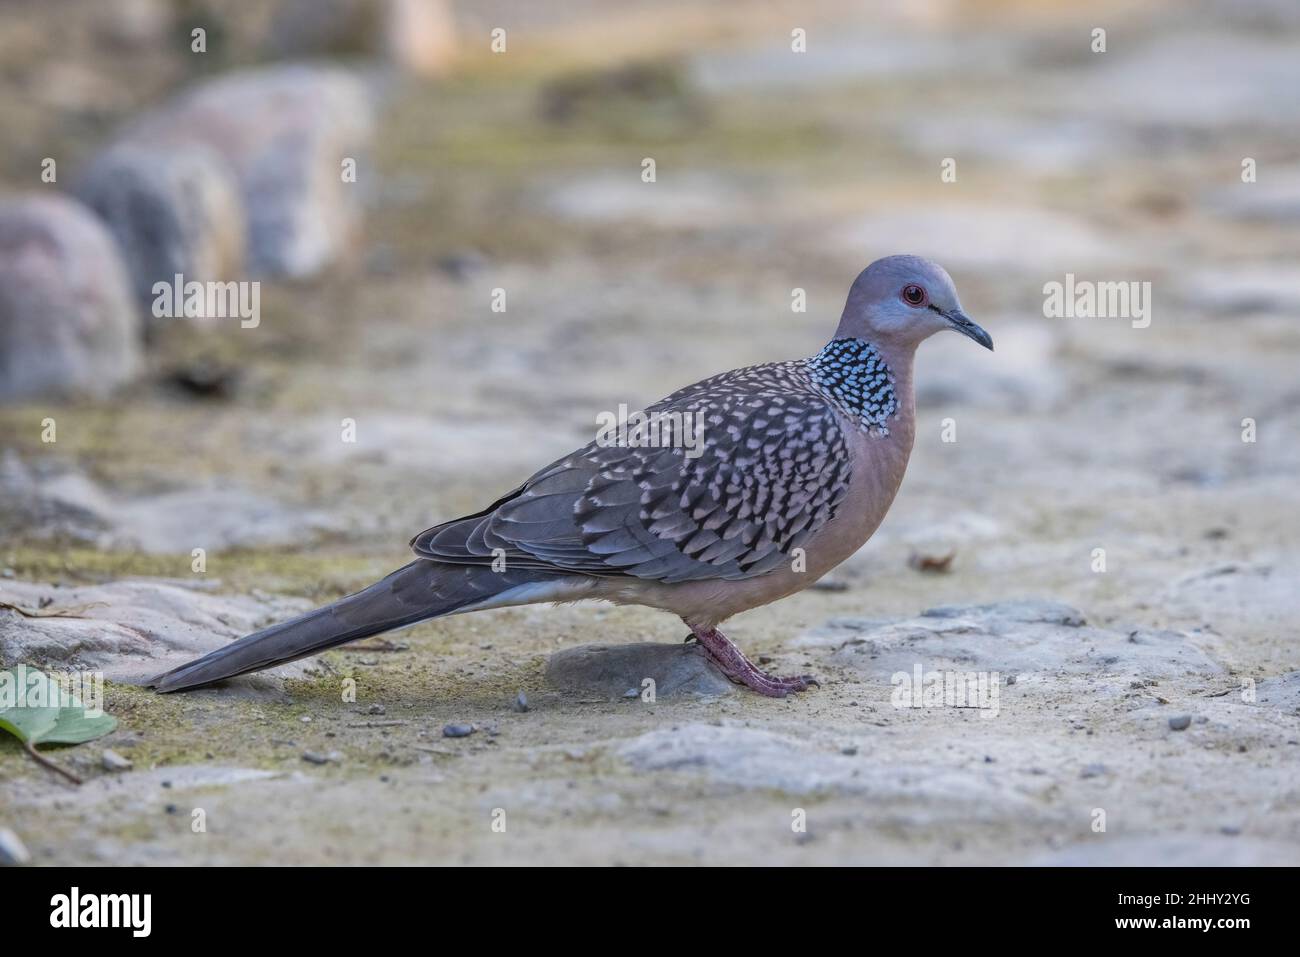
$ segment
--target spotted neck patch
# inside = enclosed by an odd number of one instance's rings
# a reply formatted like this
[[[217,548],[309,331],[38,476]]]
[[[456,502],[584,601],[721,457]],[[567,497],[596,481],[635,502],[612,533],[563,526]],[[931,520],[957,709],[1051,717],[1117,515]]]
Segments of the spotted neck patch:
[[[813,381],[824,393],[858,421],[861,427],[873,435],[881,437],[889,435],[888,420],[898,412],[898,404],[894,386],[894,376],[878,350],[871,344],[857,338],[838,338],[828,343],[821,352],[807,361]]]

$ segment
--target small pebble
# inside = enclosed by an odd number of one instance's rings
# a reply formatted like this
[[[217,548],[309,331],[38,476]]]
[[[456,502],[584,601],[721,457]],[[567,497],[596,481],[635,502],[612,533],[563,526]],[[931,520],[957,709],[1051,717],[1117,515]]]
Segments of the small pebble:
[[[386,714],[386,707],[382,704],[371,704],[366,712],[371,715],[382,715]]]
[[[858,748],[854,746],[847,746],[842,748],[840,754],[848,756],[853,756],[858,754]]]
[[[111,749],[107,749],[102,754],[101,759],[102,765],[106,770],[116,772],[129,770],[133,767],[133,763],[128,759]]]
[[[31,855],[25,845],[15,832],[7,828],[0,828],[0,866],[17,866],[26,864],[31,861]]]
[[[1007,685],[1015,685],[1017,682],[1017,676],[1013,674],[1007,676],[1005,683]]]
[[[310,723],[313,719],[309,716],[304,715],[299,719],[303,723]]]
[[[320,765],[331,763],[337,763],[341,760],[342,756],[341,752],[333,751],[323,754],[319,752],[309,751],[304,751],[301,756],[303,760],[309,763]]]
[[[474,725],[470,724],[451,723],[444,726],[442,730],[443,736],[449,738],[457,738],[469,736],[476,730]]]
[[[1171,729],[1177,731],[1181,731],[1186,729],[1190,726],[1192,719],[1190,715],[1177,715],[1169,718],[1168,724]]]
[[[517,694],[512,705],[512,710],[518,713],[524,713],[529,711],[530,707],[525,693],[521,690]]]

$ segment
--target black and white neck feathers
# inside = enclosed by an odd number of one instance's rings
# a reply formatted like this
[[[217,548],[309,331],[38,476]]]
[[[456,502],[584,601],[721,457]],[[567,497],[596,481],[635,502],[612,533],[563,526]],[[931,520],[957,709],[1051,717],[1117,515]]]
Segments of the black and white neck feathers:
[[[895,377],[876,347],[860,338],[837,338],[828,343],[817,355],[806,360],[814,383],[864,430],[875,436],[889,436],[889,421],[898,414],[899,406],[894,386]]]

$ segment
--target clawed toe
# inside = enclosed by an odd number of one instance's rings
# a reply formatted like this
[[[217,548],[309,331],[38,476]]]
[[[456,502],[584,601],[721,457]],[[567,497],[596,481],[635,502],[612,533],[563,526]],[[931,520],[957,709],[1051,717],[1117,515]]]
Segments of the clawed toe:
[[[742,669],[735,672],[727,672],[727,677],[733,682],[747,687],[765,696],[783,698],[792,693],[805,691],[814,686],[821,688],[820,682],[814,677],[810,675],[783,677],[771,675],[754,667],[752,670]]]
[[[800,692],[805,691],[814,686],[820,688],[820,682],[814,677],[810,675],[804,675],[790,678],[771,677],[771,680],[783,688],[788,692]]]
[[[750,686],[755,690],[767,695],[775,697],[786,697],[789,693],[803,692],[814,686],[821,687],[817,681],[806,676],[784,678],[772,677],[766,682]]]

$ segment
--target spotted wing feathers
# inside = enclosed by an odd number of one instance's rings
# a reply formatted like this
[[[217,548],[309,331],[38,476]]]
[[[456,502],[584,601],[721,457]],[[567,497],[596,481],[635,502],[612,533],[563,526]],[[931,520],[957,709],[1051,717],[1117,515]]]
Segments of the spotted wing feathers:
[[[594,442],[545,468],[484,512],[429,529],[411,542],[417,555],[451,563],[484,564],[504,559],[504,566],[612,577],[627,576],[664,582],[751,578],[771,570],[831,519],[849,490],[850,456],[836,416],[826,398],[810,383],[805,363],[782,363],[737,370],[685,388],[645,411],[655,425],[654,444]]]

